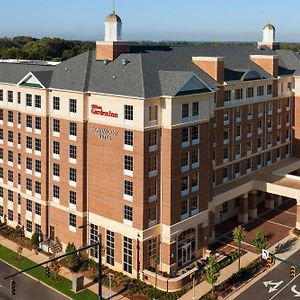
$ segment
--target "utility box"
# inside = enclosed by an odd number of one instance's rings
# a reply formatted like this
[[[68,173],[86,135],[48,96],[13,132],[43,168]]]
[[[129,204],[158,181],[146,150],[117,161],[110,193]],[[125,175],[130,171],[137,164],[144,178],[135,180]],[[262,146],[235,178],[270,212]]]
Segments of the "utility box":
[[[72,285],[72,290],[77,293],[78,292],[82,290],[84,285],[84,277],[81,275],[75,275],[73,276]]]

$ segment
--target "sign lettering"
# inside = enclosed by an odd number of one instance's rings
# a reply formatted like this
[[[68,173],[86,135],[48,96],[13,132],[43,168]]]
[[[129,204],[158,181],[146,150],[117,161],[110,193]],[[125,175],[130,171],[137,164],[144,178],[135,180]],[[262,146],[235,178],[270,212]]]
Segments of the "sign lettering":
[[[106,129],[102,128],[94,127],[93,126],[92,131],[96,133],[98,138],[103,140],[107,140],[111,141],[113,136],[118,136],[118,132],[115,130]]]
[[[111,111],[104,111],[102,106],[96,105],[97,104],[92,104],[91,107],[91,113],[95,115],[98,115],[106,117],[118,118],[118,113],[115,113]]]

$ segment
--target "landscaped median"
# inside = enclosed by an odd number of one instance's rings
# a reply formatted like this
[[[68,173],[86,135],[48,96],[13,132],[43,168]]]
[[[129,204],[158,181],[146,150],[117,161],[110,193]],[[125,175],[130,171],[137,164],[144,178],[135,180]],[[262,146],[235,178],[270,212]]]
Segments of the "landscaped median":
[[[38,267],[34,269],[27,272],[26,273],[41,282],[42,282],[58,291],[71,298],[77,300],[84,300],[88,299],[90,300],[97,299],[96,294],[89,290],[84,290],[78,293],[74,293],[71,289],[72,285],[71,281],[59,275],[59,280],[55,281],[52,279],[52,275],[50,278],[46,278],[45,274],[46,274],[45,268],[41,267]],[[22,270],[31,267],[36,264],[32,261],[28,259],[5,247],[0,244],[0,259],[17,268]],[[9,273],[4,275],[10,275]],[[15,289],[18,289],[17,285]]]

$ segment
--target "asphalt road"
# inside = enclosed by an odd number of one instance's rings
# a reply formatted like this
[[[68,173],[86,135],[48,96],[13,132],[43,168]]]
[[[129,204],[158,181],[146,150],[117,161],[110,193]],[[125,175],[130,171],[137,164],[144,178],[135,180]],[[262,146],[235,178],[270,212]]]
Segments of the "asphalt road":
[[[14,300],[31,300],[35,299],[52,300],[63,300],[70,299],[65,297],[44,285],[38,282],[23,274],[21,274],[15,277],[16,287],[16,294],[14,297],[10,297],[10,289],[9,291],[10,279],[4,280],[3,277],[10,274],[16,271],[15,269],[11,267],[0,261],[0,300],[8,300],[6,299]]]
[[[251,299],[256,300],[283,300],[294,299],[300,298],[300,269],[293,280],[291,280],[290,275],[290,266],[284,263],[280,263],[279,265],[250,287],[246,291],[236,298],[238,300],[247,300]],[[300,264],[300,251],[295,253],[295,254],[288,258],[288,261]]]

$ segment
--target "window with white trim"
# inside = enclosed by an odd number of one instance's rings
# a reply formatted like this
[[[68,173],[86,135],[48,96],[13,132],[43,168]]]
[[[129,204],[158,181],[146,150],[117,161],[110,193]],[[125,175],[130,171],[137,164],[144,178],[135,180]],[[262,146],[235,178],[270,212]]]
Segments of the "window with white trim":
[[[12,183],[13,183],[14,179],[13,181],[13,171],[12,170],[8,170],[8,181]]]
[[[95,244],[97,243],[99,238],[98,235],[98,226],[94,224],[90,224],[90,244]],[[98,246],[91,248],[90,249],[90,255],[95,258],[98,258]]]
[[[77,113],[77,100],[75,99],[69,99],[69,109],[70,113]]]
[[[133,131],[125,130],[124,133],[124,144],[129,146],[133,146]]]
[[[124,169],[129,171],[133,171],[133,157],[131,156],[125,155],[124,158]]]
[[[74,168],[70,168],[69,171],[69,180],[75,182],[77,181],[77,170]]]
[[[8,98],[7,99],[9,103],[13,103],[13,91],[8,91]]]
[[[41,108],[41,95],[35,95],[35,108]]]
[[[26,94],[26,106],[31,107],[32,107],[32,95],[30,94]]]
[[[125,205],[124,206],[124,219],[131,222],[133,221],[133,208],[131,206]]]
[[[257,89],[257,96],[259,97],[264,96],[265,89],[264,86],[258,86]]]
[[[154,106],[150,106],[149,109],[149,119],[150,123],[152,121],[157,121],[158,119],[158,106],[156,105]]]
[[[13,221],[13,210],[9,209],[8,210],[8,219],[9,221]]]
[[[126,195],[133,196],[133,182],[126,180],[124,182],[124,194]]]
[[[26,178],[26,188],[28,191],[32,191],[32,179],[28,178]]]
[[[31,212],[32,212],[32,201],[30,199],[26,199],[26,211]]]
[[[106,235],[106,262],[110,265],[114,266],[115,252],[115,236],[114,232],[107,230]]]
[[[37,117],[36,115],[35,120],[35,129],[37,130],[41,130],[41,117]]]
[[[26,157],[26,169],[31,170],[32,170],[32,158],[28,157]]]
[[[8,151],[8,161],[13,163],[13,158],[14,154],[13,151],[9,150]]]
[[[9,190],[8,191],[8,201],[13,202],[14,200],[13,191]]]
[[[60,175],[60,168],[59,164],[55,163],[53,163],[53,176],[55,176],[59,177]]]
[[[125,120],[129,120],[132,121],[133,119],[133,106],[131,105],[124,105],[124,118]]]
[[[77,157],[77,146],[75,145],[69,145],[69,157],[72,159],[76,159]]]
[[[69,213],[69,226],[76,228],[76,215],[72,213]]]
[[[28,149],[32,149],[32,137],[26,136],[26,148]]]
[[[60,98],[58,97],[53,97],[53,110],[60,110]]]
[[[53,154],[59,155],[60,153],[60,143],[57,141],[53,141]]]
[[[188,118],[189,116],[189,103],[186,103],[182,104],[182,118],[185,119],[183,118]]]
[[[26,220],[26,231],[31,233],[32,231],[32,221]]]
[[[59,186],[55,185],[53,185],[53,197],[57,199],[61,198],[60,197],[60,190]]]
[[[199,102],[193,102],[192,105],[192,116],[194,117],[199,115]]]
[[[37,181],[35,181],[35,194],[37,194],[41,195],[41,182]]]
[[[77,124],[74,122],[70,122],[69,127],[69,132],[70,136],[77,136]]]
[[[75,205],[76,205],[77,197],[76,191],[69,191],[69,203]]]
[[[13,117],[13,112],[12,111],[8,111],[8,122],[13,123],[14,120],[13,119],[14,115]]]
[[[13,131],[8,131],[8,142],[14,143],[13,142]]]
[[[254,94],[254,88],[252,87],[248,87],[246,90],[246,98],[253,98]]]
[[[53,119],[53,132],[59,133],[60,131],[60,120],[58,119]]]
[[[133,248],[133,244],[132,239],[128,238],[129,237],[124,236],[123,245],[123,267],[125,272],[132,274],[132,262]]]
[[[35,139],[35,150],[41,152],[41,139]]]

